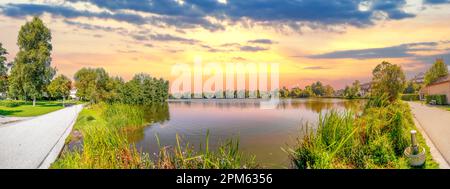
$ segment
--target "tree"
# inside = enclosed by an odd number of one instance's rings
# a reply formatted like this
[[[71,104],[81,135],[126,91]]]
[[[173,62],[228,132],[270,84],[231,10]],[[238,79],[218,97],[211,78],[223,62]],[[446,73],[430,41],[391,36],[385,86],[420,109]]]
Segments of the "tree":
[[[29,99],[33,99],[33,106],[35,106],[36,98],[40,98],[55,74],[55,69],[51,67],[51,52],[52,48],[51,41],[51,32],[38,17],[34,17],[31,21],[22,26],[19,32],[17,43],[19,47],[19,51],[16,56],[9,79],[9,94],[14,98]]]
[[[51,97],[56,98],[62,98],[63,100],[63,106],[65,106],[64,102],[65,102],[66,97],[68,97],[69,96],[72,85],[72,84],[71,80],[67,77],[63,75],[61,75],[52,80],[52,81],[47,88],[48,91]]]
[[[311,87],[311,89],[315,96],[323,96],[325,93],[325,89],[323,85],[320,81],[316,81],[318,82],[312,84]]]
[[[288,89],[285,87],[283,87],[280,91],[280,97],[283,98],[288,98],[290,93],[289,89]]]
[[[162,79],[162,78],[158,79],[154,78],[147,74],[141,73],[135,75],[132,80],[124,84],[122,89],[120,91],[120,98],[122,103],[140,105],[150,105],[154,103],[164,102],[168,97],[168,91],[169,87],[168,85],[168,81]]]
[[[388,100],[392,102],[398,99],[400,93],[403,92],[406,84],[405,76],[400,66],[384,61],[381,64],[377,65],[373,71],[372,88],[371,95],[378,97],[382,96],[386,96]]]
[[[325,96],[329,97],[333,96],[335,92],[332,86],[328,85],[326,85],[325,88]]]
[[[413,94],[417,93],[420,89],[420,85],[412,81],[409,81],[407,84],[407,85],[404,91],[402,92],[405,94]]]
[[[7,50],[2,47],[2,43],[0,43],[0,93],[6,94],[8,87],[8,80],[6,63],[6,59],[5,55],[9,54],[5,51]]]
[[[425,73],[424,80],[425,85],[431,84],[432,83],[438,79],[439,78],[448,75],[448,68],[446,64],[444,63],[443,59],[437,59],[436,61],[430,69]]]
[[[74,74],[75,86],[77,89],[77,96],[82,100],[86,100],[90,101],[94,103],[110,98],[110,93],[115,85],[111,84],[111,80],[107,72],[102,68],[83,68],[78,71]]]

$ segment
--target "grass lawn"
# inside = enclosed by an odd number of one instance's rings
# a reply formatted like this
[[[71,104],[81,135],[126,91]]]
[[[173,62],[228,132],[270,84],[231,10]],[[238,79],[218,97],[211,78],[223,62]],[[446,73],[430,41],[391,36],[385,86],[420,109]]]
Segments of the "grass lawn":
[[[35,107],[33,107],[32,102],[27,102],[24,104],[14,107],[0,106],[0,115],[4,116],[21,117],[26,117],[42,115],[51,112],[58,110],[63,108],[61,101],[37,101]]]

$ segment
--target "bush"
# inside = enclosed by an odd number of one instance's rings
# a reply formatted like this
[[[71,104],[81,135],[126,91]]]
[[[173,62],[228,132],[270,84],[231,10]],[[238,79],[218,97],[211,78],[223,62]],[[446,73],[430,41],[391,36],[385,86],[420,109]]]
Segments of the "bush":
[[[314,169],[337,168],[409,168],[403,157],[403,151],[409,144],[409,131],[415,128],[412,116],[408,104],[398,101],[390,103],[386,98],[375,98],[369,100],[362,114],[330,112],[320,118],[315,132],[309,132],[300,139],[296,147],[288,151],[291,161],[296,168],[305,169],[310,168]],[[431,158],[424,167],[436,167]],[[421,146],[427,147],[419,133],[418,139]],[[427,158],[431,155],[427,154]]]
[[[416,101],[420,100],[420,96],[417,94],[403,94],[401,97],[402,100],[407,101]]]
[[[432,100],[433,102],[434,100],[437,105],[446,105],[448,103],[447,100],[446,95],[427,95],[426,97],[426,101],[428,104],[432,102]]]
[[[0,106],[11,107],[17,107],[21,105],[24,105],[25,103],[24,101],[20,101],[8,100],[3,100],[1,101],[0,102]]]

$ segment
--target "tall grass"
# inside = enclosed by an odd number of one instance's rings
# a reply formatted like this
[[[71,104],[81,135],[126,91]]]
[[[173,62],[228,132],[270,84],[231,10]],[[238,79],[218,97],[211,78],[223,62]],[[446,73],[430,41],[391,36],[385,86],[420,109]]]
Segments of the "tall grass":
[[[297,146],[288,150],[289,154],[294,166],[301,169],[313,168],[313,169],[336,168],[410,168],[403,156],[403,151],[409,144],[409,131],[415,128],[408,105],[399,101],[394,103],[388,103],[383,99],[377,98],[369,101],[364,110],[363,114],[359,116],[351,112],[343,112],[332,111],[320,117],[316,130],[309,130],[307,134],[303,138],[299,139]],[[427,155],[427,162],[423,168],[437,168],[438,165],[433,161],[429,153]],[[418,135],[420,146],[427,147],[421,135]],[[306,128],[313,128],[309,125],[305,125]]]
[[[161,146],[158,138],[158,146],[160,146],[160,150],[156,161],[155,168],[174,169],[178,168],[189,169],[238,169],[257,168],[258,166],[255,162],[254,157],[244,157],[242,153],[239,152],[239,140],[235,139],[229,139],[216,150],[214,151],[210,150],[209,145],[209,131],[207,131],[205,142],[205,149],[195,152],[188,142],[183,146],[179,135],[176,135],[176,146],[174,147]]]
[[[52,168],[85,168],[108,169],[126,169],[149,168],[163,169],[168,168],[180,168],[184,169],[197,168],[250,168],[257,167],[253,158],[246,158],[238,151],[239,145],[238,140],[229,140],[213,152],[209,148],[209,133],[207,133],[204,150],[196,151],[187,143],[184,145],[178,135],[176,136],[177,146],[174,147],[160,146],[160,151],[156,160],[152,160],[148,154],[139,152],[130,140],[128,140],[130,132],[137,131],[148,125],[148,116],[144,108],[136,106],[120,104],[96,104],[84,109],[81,113],[73,129],[79,131],[83,134],[82,142],[83,141],[82,149],[72,150],[65,149],[56,162],[52,164]],[[152,112],[149,114],[157,116],[150,121],[158,121],[163,120],[160,113]],[[74,139],[70,138],[66,141],[69,143]]]

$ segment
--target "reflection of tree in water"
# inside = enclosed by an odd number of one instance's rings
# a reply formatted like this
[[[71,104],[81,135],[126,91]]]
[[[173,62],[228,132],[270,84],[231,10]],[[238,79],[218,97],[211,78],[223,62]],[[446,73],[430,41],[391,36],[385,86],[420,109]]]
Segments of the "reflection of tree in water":
[[[278,104],[277,108],[280,109],[286,109],[290,108],[297,109],[306,109],[318,113],[322,112],[323,110],[336,109],[343,109],[358,112],[361,110],[365,102],[364,100],[351,100],[331,99],[307,99],[299,101],[295,100],[289,101],[282,101]]]
[[[147,121],[145,122],[154,123],[163,123],[166,121],[170,120],[170,116],[168,103],[166,102],[164,103],[156,103],[149,106],[143,106],[142,108],[144,112],[144,119]]]
[[[168,103],[166,102],[164,103],[156,103],[151,105],[145,106],[134,106],[134,108],[139,109],[139,110],[144,112],[144,118],[146,122],[150,124],[154,124],[156,123],[161,124],[165,122],[170,120],[170,116]],[[141,141],[144,137],[144,129],[147,127],[143,127],[139,129],[128,133],[127,132],[127,137],[129,141],[134,142]]]

